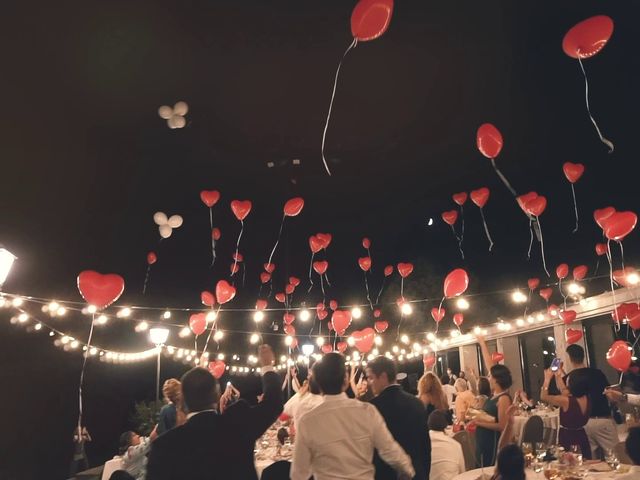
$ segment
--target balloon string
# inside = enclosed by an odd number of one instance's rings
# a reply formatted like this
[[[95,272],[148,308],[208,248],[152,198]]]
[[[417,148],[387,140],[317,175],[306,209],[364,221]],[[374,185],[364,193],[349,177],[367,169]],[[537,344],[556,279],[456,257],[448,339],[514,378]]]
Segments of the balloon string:
[[[271,298],[271,296],[273,292],[273,281],[271,278],[269,281],[269,292],[267,296],[267,298]]]
[[[529,290],[528,297],[524,312],[523,317],[526,317],[527,316],[528,308],[530,304],[532,290],[530,288]]]
[[[323,306],[325,302],[325,296],[326,298],[324,286],[323,277],[324,276],[320,275],[321,285],[321,289],[323,297]]]
[[[404,277],[401,276],[401,296],[403,299],[403,287]]]
[[[465,224],[463,207],[464,206],[460,205],[461,227],[461,238],[463,242],[465,230]]]
[[[371,255],[370,250],[369,248],[365,249],[367,250],[367,254],[370,259],[371,259]],[[372,274],[373,272],[373,262],[371,262],[370,271]]]
[[[619,244],[621,252],[621,264],[623,272],[624,272],[625,267],[624,256],[624,251],[622,241],[618,241],[620,242],[616,242]]]
[[[597,260],[596,265],[594,271],[594,275],[597,276],[598,270],[599,269],[600,257],[598,257]]]
[[[234,258],[234,264],[232,270],[231,276],[235,275],[235,269],[236,269],[239,250],[239,246],[241,238],[243,233],[244,225],[243,220],[240,220],[241,224],[241,229],[237,240],[235,253]]]
[[[246,263],[243,263],[242,266],[243,273],[242,280],[242,284],[243,288],[245,286],[246,268]]]
[[[548,277],[550,277],[550,275],[547,269],[544,248],[544,244],[541,227],[540,221],[538,216],[535,216],[538,225],[540,236],[541,252],[544,270]]]
[[[483,212],[483,208],[480,208],[481,217],[483,222],[485,233],[490,245],[489,246],[489,251],[491,252],[494,245],[494,243],[490,235],[490,234],[486,220]]]
[[[145,295],[148,284],[149,279],[150,275],[151,266],[149,263],[146,270],[145,278],[144,280],[142,294]]]
[[[213,268],[216,259],[215,244],[215,239],[213,233],[213,222],[212,211],[212,207],[209,208],[210,223],[211,231],[210,229],[211,235],[212,256],[212,259],[211,268]]]
[[[312,252],[309,265],[309,273],[308,273],[310,285],[308,290],[307,293],[311,292],[312,289],[314,285],[314,283],[312,279],[312,268],[315,252]]]
[[[438,307],[438,319],[439,317],[440,319],[442,306],[445,299],[444,295]],[[436,322],[436,327],[435,334],[439,333],[438,332],[440,320]]]
[[[571,187],[573,198],[574,207],[576,224],[574,229],[572,233],[576,233],[578,230],[578,221],[579,219],[577,205],[575,190],[574,185],[575,184],[571,183]]]
[[[383,281],[381,285],[380,289],[377,295],[376,301],[376,305],[379,304],[379,300],[382,292],[384,288],[386,280],[386,277],[383,277]]]
[[[567,297],[564,293],[562,289],[562,279],[560,278],[558,283],[558,287],[561,295],[563,299],[563,307],[565,311],[567,307]]]
[[[215,318],[214,318],[212,327],[210,328],[209,333],[207,337],[203,351],[203,355],[207,352],[210,339],[214,330],[217,331],[217,320],[222,304],[219,304],[215,314]]]
[[[357,46],[357,38],[354,38],[353,42],[349,46],[344,53],[338,65],[334,80],[333,88],[331,98],[330,104],[326,121],[323,132],[321,152],[323,163],[327,172],[331,177],[331,172],[327,163],[324,152],[325,148],[325,141],[330,119],[337,86],[337,83],[341,67],[344,60],[349,51]]]
[[[583,65],[580,56],[580,52],[578,49],[578,62],[582,71],[585,82],[585,101],[588,114],[590,119],[594,126],[599,137],[601,142],[606,145],[609,149],[608,154],[612,153],[614,150],[614,144],[609,140],[603,136],[594,118],[591,113],[589,103],[589,88],[587,76]]]
[[[368,301],[370,305],[371,310],[373,311],[373,305],[370,296],[368,283],[366,271],[364,273],[363,271],[366,289],[366,296]]]
[[[532,224],[533,220],[532,217],[529,217],[530,241],[529,248],[527,254],[527,260],[530,260],[532,247],[533,241],[533,231]]]
[[[459,251],[460,251],[462,259],[464,260],[464,253],[462,247],[462,241],[461,237],[458,236],[453,225],[450,225],[451,228],[454,236],[457,242]]]
[[[79,404],[78,427],[80,432],[82,424],[83,408],[83,403],[82,390],[86,365],[89,354],[90,354],[91,342],[94,329],[95,319],[95,314],[92,314],[92,320],[88,340],[86,346],[83,357],[83,362],[80,377],[78,393],[79,399]]]
[[[506,178],[498,168],[495,162],[495,158],[491,158],[491,162],[494,169],[497,174],[506,187],[507,187],[514,197],[517,195],[516,192],[509,182]]]
[[[327,285],[331,287],[331,285],[329,281],[328,276],[326,273],[326,271],[324,274],[325,280],[327,284]]]
[[[609,265],[610,281],[610,285],[612,293],[613,305],[615,310],[616,304],[614,283],[613,272],[612,257],[610,247],[610,240],[607,240],[607,247],[606,254]],[[615,330],[618,331],[620,330],[620,320],[617,314],[614,316],[616,321],[616,325]]]
[[[270,264],[279,242],[282,233],[284,222],[286,217],[286,213],[282,219],[277,239],[275,244],[272,250],[267,263]]]

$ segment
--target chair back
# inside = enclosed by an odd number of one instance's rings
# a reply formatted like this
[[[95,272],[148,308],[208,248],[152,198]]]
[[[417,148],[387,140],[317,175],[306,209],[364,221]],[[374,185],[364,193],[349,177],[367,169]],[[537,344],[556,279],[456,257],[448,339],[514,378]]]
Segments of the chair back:
[[[461,444],[464,458],[465,462],[465,470],[472,470],[476,468],[475,447],[473,444],[471,437],[468,432],[463,430],[455,433],[453,437],[457,442]]]
[[[634,463],[627,454],[625,442],[619,442],[614,448],[614,452],[620,463],[629,465],[633,465]]]
[[[264,469],[261,475],[261,480],[289,480],[290,476],[290,472],[291,462],[282,460],[275,462]]]
[[[544,438],[544,423],[541,417],[536,415],[529,418],[525,424],[523,430],[521,442],[529,442],[533,444],[537,442],[543,442]]]

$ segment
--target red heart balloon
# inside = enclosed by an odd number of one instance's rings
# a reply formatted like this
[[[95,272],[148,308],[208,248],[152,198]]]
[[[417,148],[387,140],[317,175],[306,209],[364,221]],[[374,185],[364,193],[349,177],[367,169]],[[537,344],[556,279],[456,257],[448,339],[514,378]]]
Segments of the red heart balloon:
[[[293,323],[295,320],[295,315],[294,315],[290,313],[285,313],[283,316],[283,320],[285,324],[289,325]]]
[[[262,310],[266,309],[268,304],[266,299],[258,299],[256,302],[256,307],[255,305],[256,310]]]
[[[232,259],[237,262],[241,262],[243,261],[243,257],[241,253],[235,253],[232,255]]]
[[[456,326],[460,327],[461,326],[464,320],[464,317],[462,313],[455,313],[453,317],[453,321]]]
[[[321,351],[326,354],[332,352],[332,346],[329,344],[325,344],[321,346]]]
[[[469,280],[467,272],[463,269],[459,268],[455,269],[448,274],[444,281],[444,294],[446,298],[451,298],[460,295],[465,292],[468,287]]]
[[[390,276],[393,272],[393,266],[391,265],[387,265],[384,269],[384,273],[385,277],[386,277]]]
[[[231,205],[231,209],[234,214],[239,221],[243,221],[247,217],[250,212],[252,208],[252,203],[248,200],[245,201],[233,200],[230,205]]]
[[[480,152],[486,157],[492,159],[496,158],[502,150],[503,144],[503,138],[499,130],[493,125],[489,123],[485,123],[478,128],[476,137],[477,147]]]
[[[326,261],[316,261],[314,262],[313,263],[313,268],[319,275],[323,275],[327,270],[328,266],[328,262]]]
[[[220,199],[220,195],[219,191],[215,190],[207,191],[209,190],[204,190],[200,192],[200,198],[205,205],[210,208],[214,206]]]
[[[309,244],[310,250],[314,253],[318,253],[323,247],[323,243],[317,236],[313,235],[309,237]]]
[[[640,308],[637,308],[635,312],[631,312],[628,317],[628,324],[632,329],[636,330],[640,329]]]
[[[210,373],[217,379],[221,378],[224,373],[226,369],[226,366],[224,362],[220,360],[216,360],[211,362],[210,362],[208,366]]]
[[[566,330],[565,335],[566,343],[570,345],[575,343],[579,341],[583,336],[583,334],[582,330],[578,330],[570,328]]]
[[[522,195],[516,197],[517,202],[521,209],[526,213],[527,213],[526,206],[527,203],[532,200],[536,199],[539,195],[537,193],[532,191]]]
[[[289,324],[285,324],[283,329],[286,335],[295,336],[296,332],[295,328],[293,325]]]
[[[369,238],[365,237],[362,240],[362,244],[363,248],[368,249],[370,248],[371,244],[371,242]]]
[[[295,290],[295,286],[291,284],[287,284],[285,287],[285,292],[288,296],[289,295],[293,294]]]
[[[480,208],[483,208],[486,204],[490,196],[490,191],[487,187],[483,187],[476,190],[470,191],[470,197],[473,203]]]
[[[583,164],[577,163],[565,162],[563,165],[563,171],[567,180],[571,183],[576,183],[580,179],[584,172],[585,168]]]
[[[625,267],[624,269],[614,270],[612,275],[615,282],[619,285],[625,287],[629,287],[637,285],[637,276],[638,274],[635,268],[631,267]]]
[[[609,206],[601,209],[596,209],[593,214],[594,221],[597,223],[600,228],[604,230],[606,222],[616,211],[614,207]]]
[[[322,243],[324,249],[327,249],[330,244],[332,240],[332,235],[328,233],[317,233],[316,236]]]
[[[539,290],[539,295],[547,301],[551,298],[552,294],[552,288],[544,288]]]
[[[325,306],[324,303],[318,303],[316,307],[316,309],[318,312],[322,310],[325,310]]]
[[[205,306],[212,307],[215,305],[216,301],[215,297],[212,292],[206,291],[202,291],[201,294],[201,301]]]
[[[384,333],[387,330],[389,325],[387,321],[383,320],[375,321],[374,325],[376,332],[380,333]]]
[[[324,320],[328,315],[328,312],[325,310],[321,310],[317,312],[317,315],[320,320]]]
[[[273,273],[274,272],[276,267],[275,264],[271,263],[264,263],[263,266],[264,270],[269,273]]]
[[[218,241],[221,237],[221,232],[219,228],[215,227],[212,230],[212,238],[216,241]]]
[[[556,269],[556,274],[558,278],[559,279],[563,279],[567,277],[569,270],[569,266],[565,263],[558,265]]]
[[[358,263],[361,269],[366,272],[370,270],[371,266],[371,258],[369,257],[362,257],[358,259]]]
[[[375,318],[379,318],[381,315],[381,310],[379,309],[375,309],[373,312],[374,319]]]
[[[446,313],[445,309],[441,307],[439,308],[434,306],[431,310],[431,315],[433,319],[437,322],[439,322],[445,317]]]
[[[525,211],[529,214],[537,217],[541,215],[546,209],[547,203],[546,197],[540,195],[535,198],[525,203]]]
[[[285,303],[286,298],[284,293],[282,292],[280,292],[275,294],[275,298],[278,302],[283,303]]]
[[[595,246],[595,250],[597,255],[600,256],[605,255],[607,251],[607,245],[603,243],[597,243]]]
[[[574,310],[564,310],[559,313],[559,316],[565,325],[571,324],[576,318],[577,314]]]
[[[298,215],[302,210],[304,206],[304,199],[301,197],[296,197],[291,199],[286,202],[283,208],[284,215],[292,217]]]
[[[334,329],[340,336],[344,335],[345,331],[349,326],[351,322],[351,311],[337,310],[333,312],[331,321]]]
[[[456,223],[458,216],[458,212],[455,210],[449,210],[451,211],[446,211],[441,214],[441,216],[444,222],[452,226]]]
[[[393,11],[393,0],[360,0],[353,9],[351,17],[351,26],[352,36],[359,41],[368,41],[376,39],[385,33],[390,23]]]
[[[494,364],[498,364],[499,362],[503,361],[504,357],[503,353],[497,352],[493,352],[495,353],[492,353],[491,357]]]
[[[231,264],[230,265],[230,272],[232,276],[240,270],[240,266],[236,263],[235,262]]]
[[[635,318],[640,312],[640,307],[635,303],[622,303],[616,307],[612,313],[613,320],[617,322],[621,322],[625,320],[629,321],[630,318]]]
[[[219,280],[216,286],[216,296],[217,300],[220,304],[224,304],[231,300],[235,297],[236,293],[236,288],[228,283],[228,282],[224,280]]]
[[[469,195],[465,192],[460,192],[452,195],[452,198],[454,202],[460,206],[462,206],[466,203],[468,196]]]
[[[573,279],[577,281],[583,280],[586,276],[588,272],[588,267],[585,265],[580,265],[575,267],[574,268],[572,273],[573,275]]]
[[[413,271],[414,267],[412,263],[398,263],[397,265],[397,269],[401,277],[404,278],[408,277]]]
[[[572,58],[588,58],[593,56],[599,52],[607,43],[613,32],[614,27],[613,20],[609,17],[605,15],[597,15],[589,18],[580,22],[572,27],[565,35],[562,43],[562,47],[565,54]]]
[[[157,259],[157,256],[155,252],[151,251],[147,254],[147,261],[148,265],[152,265],[156,263]]]
[[[405,302],[405,300],[404,296],[401,296],[396,299],[396,304],[400,309]]]
[[[334,311],[338,308],[338,304],[336,300],[331,300],[329,304],[330,309]]]
[[[292,276],[290,277],[289,278],[289,283],[293,285],[295,287],[297,287],[301,282],[299,278]]]
[[[606,237],[611,240],[620,241],[630,233],[635,228],[637,221],[637,215],[633,212],[626,211],[622,212],[615,212],[610,217],[605,220],[605,227],[604,232]]]
[[[260,275],[260,279],[262,284],[264,284],[270,281],[271,279],[271,274],[270,274],[266,272],[262,272]]]
[[[343,353],[346,349],[348,345],[347,346],[347,342],[343,341],[341,341],[337,343],[337,348],[338,352]]]
[[[205,331],[207,323],[206,316],[204,313],[197,313],[190,316],[189,322],[189,326],[192,332],[196,335],[201,335]]]
[[[632,353],[627,343],[619,339],[612,344],[606,355],[606,359],[611,366],[617,370],[623,372],[627,370],[630,366]]]
[[[101,310],[107,307],[113,303],[120,297],[124,290],[125,283],[123,278],[117,274],[102,274],[95,271],[85,270],[78,275],[77,280],[77,286],[83,298],[90,304]]]
[[[375,335],[375,331],[370,326],[360,331],[354,331],[351,336],[354,341],[354,346],[362,353],[368,353],[372,349],[374,342]]]
[[[435,365],[436,361],[436,358],[434,353],[430,353],[426,354],[423,354],[423,362],[425,369],[427,369],[431,368]]]
[[[533,290],[537,289],[540,283],[540,279],[538,278],[530,278],[528,281],[528,285],[529,289],[533,291]]]

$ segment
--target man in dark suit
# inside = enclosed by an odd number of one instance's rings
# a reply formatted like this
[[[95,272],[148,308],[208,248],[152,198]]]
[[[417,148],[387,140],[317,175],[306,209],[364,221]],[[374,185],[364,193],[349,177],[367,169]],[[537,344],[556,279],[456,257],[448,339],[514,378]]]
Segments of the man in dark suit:
[[[254,407],[241,400],[226,409],[222,415],[217,414],[215,407],[219,397],[218,381],[204,368],[193,368],[181,378],[184,407],[189,411],[186,423],[167,432],[153,442],[149,455],[146,480],[205,480],[222,479],[257,480],[253,455],[255,441],[271,426],[281,412],[283,406],[280,388],[280,377],[273,371],[274,355],[269,346],[264,345],[259,348],[259,359],[263,377],[263,400]]]
[[[367,364],[366,373],[369,386],[375,397],[371,402],[380,412],[394,438],[411,458],[416,473],[414,479],[428,479],[430,470],[431,456],[431,446],[428,430],[426,412],[424,406],[420,400],[404,391],[396,382],[396,368],[393,361],[383,356],[379,356]],[[376,454],[374,456],[374,464],[376,469],[375,480],[393,480],[397,479],[395,471]]]

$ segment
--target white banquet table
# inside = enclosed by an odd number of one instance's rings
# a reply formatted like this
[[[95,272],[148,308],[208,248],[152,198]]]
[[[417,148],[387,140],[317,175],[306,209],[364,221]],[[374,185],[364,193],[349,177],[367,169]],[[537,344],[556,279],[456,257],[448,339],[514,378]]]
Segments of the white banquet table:
[[[585,480],[633,480],[640,478],[640,467],[632,467],[627,473],[623,474],[612,472],[590,472],[586,475]],[[482,475],[482,469],[473,469],[456,476],[451,480],[476,480]],[[526,469],[526,480],[544,480],[544,472],[536,473],[530,469]],[[484,469],[485,476],[488,479],[494,474],[494,467],[489,467]]]

